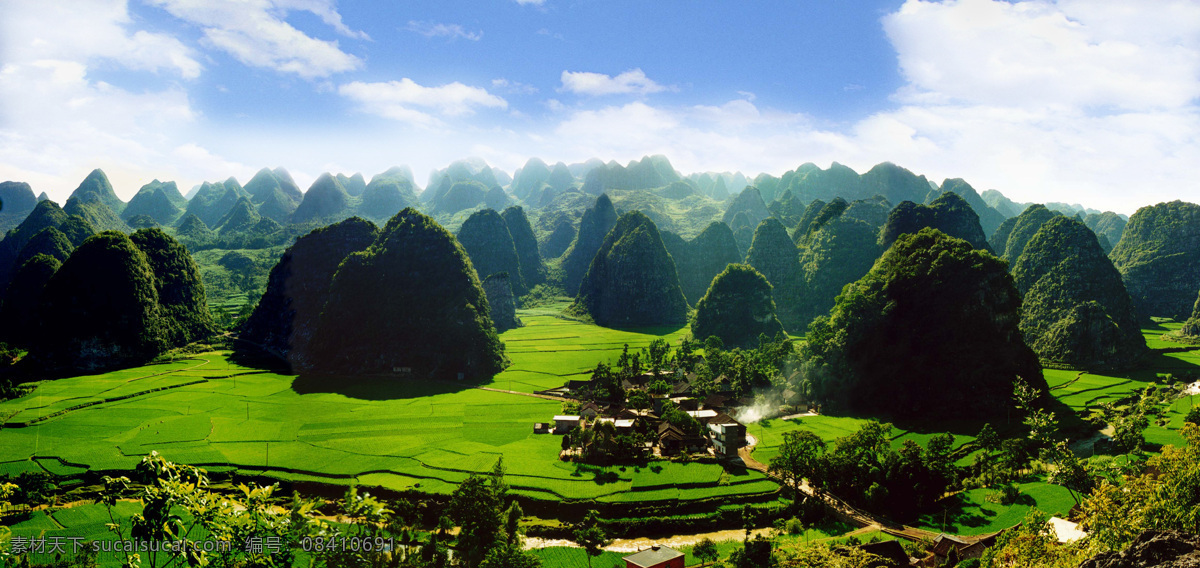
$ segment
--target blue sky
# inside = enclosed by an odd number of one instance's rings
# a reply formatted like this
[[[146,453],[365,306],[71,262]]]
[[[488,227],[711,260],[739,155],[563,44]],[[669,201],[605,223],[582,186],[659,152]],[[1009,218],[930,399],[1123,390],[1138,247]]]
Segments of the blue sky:
[[[478,156],[510,172],[530,157],[573,162],[593,157],[624,162],[653,152],[667,155],[679,170],[780,174],[810,160],[826,168],[835,159],[860,171],[890,160],[935,180],[961,176],[981,190],[995,188],[1021,201],[1064,201],[1131,213],[1139,206],[1169,199],[1200,199],[1193,172],[1200,159],[1200,7],[1193,2],[922,0],[792,2],[493,0],[427,2],[296,0],[5,0],[0,12],[0,179],[23,180],[61,201],[92,167],[103,167],[125,199],[151,178],[178,180],[183,187],[232,175],[244,181],[262,166],[286,166],[304,186],[323,171],[377,173],[393,165],[410,164],[422,184],[429,171],[462,157]]]

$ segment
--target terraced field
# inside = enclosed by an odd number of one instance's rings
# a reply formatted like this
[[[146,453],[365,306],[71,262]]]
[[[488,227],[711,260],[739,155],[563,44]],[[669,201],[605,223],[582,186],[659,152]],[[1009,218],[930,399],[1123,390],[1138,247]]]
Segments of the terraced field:
[[[502,457],[515,494],[549,500],[580,499],[617,503],[672,502],[725,496],[738,498],[776,493],[778,486],[760,473],[701,463],[602,468],[558,461],[561,436],[532,434],[533,423],[547,421],[562,410],[560,403],[535,397],[476,389],[464,385],[389,378],[385,380],[283,375],[238,366],[229,360],[228,353],[215,352],[176,362],[42,383],[27,397],[0,403],[0,473],[40,469],[67,475],[89,470],[127,470],[153,450],[169,459],[218,471],[236,470],[290,480],[374,486],[400,491],[414,489],[429,493],[448,493],[472,472],[486,472]],[[527,392],[558,386],[570,378],[585,374],[599,362],[617,358],[626,342],[634,350],[661,336],[673,341],[682,330],[617,331],[552,316],[554,308],[521,312],[527,326],[503,334],[513,366],[490,382],[491,387]]]

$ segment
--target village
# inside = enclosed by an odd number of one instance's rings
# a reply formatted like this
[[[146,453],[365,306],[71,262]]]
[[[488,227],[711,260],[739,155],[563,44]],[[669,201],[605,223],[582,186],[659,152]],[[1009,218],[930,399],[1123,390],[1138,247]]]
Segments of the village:
[[[553,417],[553,422],[534,424],[534,433],[564,435],[562,458],[589,461],[622,461],[696,454],[706,454],[725,459],[736,459],[740,448],[748,444],[746,425],[730,415],[755,404],[754,397],[745,396],[738,399],[724,376],[713,381],[713,392],[702,394],[692,390],[696,374],[650,372],[619,379],[621,395],[616,396],[602,378],[569,381],[564,386],[538,393],[563,398],[565,407],[571,411]],[[590,453],[584,446],[598,438],[625,439],[613,446],[625,451]],[[793,400],[793,406],[807,412],[808,405]]]

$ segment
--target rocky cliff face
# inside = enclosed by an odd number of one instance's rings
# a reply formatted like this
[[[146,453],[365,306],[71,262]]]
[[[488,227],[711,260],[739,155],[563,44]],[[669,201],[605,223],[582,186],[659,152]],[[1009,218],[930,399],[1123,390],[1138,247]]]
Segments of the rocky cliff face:
[[[1188,317],[1200,285],[1200,205],[1178,201],[1140,208],[1130,219],[1124,230],[1123,236],[1110,255],[1114,264],[1122,275],[1139,317],[1163,316],[1181,320]]]
[[[1170,530],[1166,531],[1143,531],[1125,551],[1101,553],[1083,562],[1079,568],[1200,568],[1200,536]]]
[[[497,332],[500,333],[521,326],[522,322],[516,317],[516,300],[514,296],[509,277],[507,273],[497,273],[489,276],[481,283],[487,298],[490,309],[490,316]]]
[[[1119,274],[1101,248],[1095,236],[1083,223],[1060,215],[1045,223],[1026,246],[1013,271],[1015,284],[1024,297],[1022,310],[1021,329],[1027,342],[1044,364],[1082,369],[1122,369],[1135,364],[1147,350],[1130,300]]]
[[[622,216],[603,242],[580,285],[573,309],[590,315],[598,325],[609,327],[668,325],[686,323],[687,304],[680,286],[674,261],[667,251],[655,224],[641,212],[633,211]]]

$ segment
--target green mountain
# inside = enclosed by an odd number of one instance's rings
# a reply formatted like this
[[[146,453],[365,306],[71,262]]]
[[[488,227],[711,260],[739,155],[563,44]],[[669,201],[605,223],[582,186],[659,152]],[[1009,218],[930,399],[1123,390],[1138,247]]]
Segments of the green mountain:
[[[55,227],[47,227],[33,236],[20,251],[15,260],[14,266],[19,267],[34,256],[41,254],[49,256],[62,263],[68,258],[75,247],[65,234]]]
[[[405,208],[418,206],[420,202],[415,192],[413,182],[405,176],[405,172],[398,168],[394,168],[374,177],[361,193],[361,202],[358,208],[358,214],[366,218],[384,220],[388,219]]]
[[[1199,296],[1193,306],[1193,310],[1191,316],[1184,324],[1179,333],[1184,336],[1195,337],[1200,336],[1200,298]]]
[[[1119,242],[1124,231],[1127,221],[1119,215],[1110,211],[1097,214],[1089,214],[1084,218],[1084,222],[1087,227],[1097,234],[1098,237],[1102,236],[1110,244],[1106,249],[1106,253],[1110,253],[1112,249]]]
[[[98,168],[91,172],[71,194],[68,201],[72,198],[78,198],[83,201],[91,201],[85,197],[90,196],[103,203],[116,215],[122,212],[126,204],[118,198],[112,186],[104,172]]]
[[[118,231],[127,233],[131,231],[127,224],[122,221],[112,209],[95,194],[86,193],[78,197],[72,196],[66,203],[62,210],[68,215],[81,217],[98,231]]]
[[[799,332],[807,322],[802,316],[800,308],[806,294],[804,288],[798,250],[788,235],[786,228],[777,219],[769,218],[761,222],[755,230],[753,241],[746,258],[747,263],[766,278],[773,288],[773,296],[776,314],[785,328],[794,332]]]
[[[205,247],[215,240],[216,234],[197,216],[193,214],[186,214],[180,221],[176,229],[176,235],[185,245],[194,250]]]
[[[1017,203],[1006,197],[997,190],[985,190],[981,195],[981,197],[987,205],[998,211],[1003,215],[1008,218],[1016,217],[1032,204],[1027,204]]]
[[[324,173],[313,183],[305,194],[303,199],[293,213],[290,219],[291,223],[322,222],[335,222],[350,216],[350,196],[336,179],[328,173]]]
[[[715,180],[713,187],[709,193],[710,197],[718,201],[724,201],[729,199],[730,194],[726,184],[723,178],[719,177]]]
[[[632,161],[626,166],[612,162],[593,169],[586,175],[582,188],[585,193],[596,195],[615,189],[652,189],[666,186],[681,179],[666,157],[659,155],[655,155]]]
[[[489,275],[481,284],[487,298],[490,310],[489,315],[498,333],[519,327],[523,324],[516,316],[516,302],[509,275],[502,272]]]
[[[4,239],[0,241],[0,289],[6,288],[13,273],[20,266],[16,264],[16,259],[21,251],[34,235],[49,227],[58,227],[66,221],[67,215],[52,201],[46,200],[38,203],[30,214],[15,228],[8,231]]]
[[[38,317],[44,288],[61,265],[59,259],[43,254],[38,254],[28,259],[17,268],[4,294],[3,304],[0,308],[0,340],[23,348],[29,348],[33,346],[36,333],[32,332],[38,329],[39,323]]]
[[[530,196],[540,195],[542,188],[550,178],[551,171],[545,162],[538,158],[530,158],[520,170],[514,175],[514,179],[510,187],[514,196],[521,200],[528,200]]]
[[[218,222],[215,230],[219,235],[224,236],[236,233],[243,233],[251,229],[263,218],[254,207],[249,198],[242,196]]]
[[[878,228],[860,220],[852,219],[845,213],[825,224],[813,234],[806,245],[800,249],[800,263],[806,295],[800,309],[800,319],[805,325],[816,317],[828,314],[838,296],[844,287],[866,275],[884,249],[877,242],[879,232]]]
[[[864,197],[875,195],[881,195],[892,203],[900,203],[904,201],[923,202],[924,198],[931,188],[929,181],[923,175],[919,176],[904,168],[888,162],[884,162],[875,166],[861,176],[862,181],[865,192]]]
[[[560,161],[555,164],[548,177],[544,183],[558,192],[562,192],[571,188],[574,184],[576,180],[566,165]]]
[[[1174,201],[1140,208],[1130,219],[1124,230],[1123,235],[1110,254],[1114,264],[1121,273],[1139,317],[1145,318],[1153,316],[1170,317],[1182,321],[1191,314],[1193,302],[1200,287],[1200,205],[1179,201]]]
[[[546,281],[546,269],[540,256],[536,237],[523,208],[519,206],[505,208],[501,214],[512,238],[520,262],[521,270],[520,276],[527,288],[531,288]]]
[[[245,184],[244,191],[250,195],[252,203],[256,205],[260,215],[281,222],[285,221],[295,210],[298,204],[304,199],[297,187],[294,195],[289,191],[296,186],[294,182],[290,182],[290,175],[285,180],[268,168],[262,168]]]
[[[877,196],[873,198],[856,200],[848,204],[845,210],[841,215],[848,219],[860,220],[877,229],[882,228],[886,223],[892,207],[891,203],[881,196]]]
[[[90,238],[77,248],[45,285],[39,312],[39,335],[32,352],[47,368],[89,371],[115,367],[143,365],[168,347],[155,284],[155,275],[145,254],[124,233],[105,231]]]
[[[562,266],[564,273],[564,287],[568,295],[578,294],[580,284],[606,236],[617,223],[617,215],[614,207],[607,194],[600,194],[593,206],[584,211],[575,240],[565,254]]]
[[[201,280],[199,267],[183,245],[160,229],[141,229],[130,235],[130,239],[145,255],[148,263],[153,272],[157,295],[159,315],[162,319],[163,334],[168,347],[181,346],[211,336],[217,330],[208,307],[204,285]]]
[[[734,218],[739,213],[745,213],[747,221],[744,223],[754,229],[765,219],[772,216],[764,202],[758,189],[754,187],[748,187],[735,197],[726,209],[722,217],[722,221],[735,231],[738,227],[734,226]]]
[[[39,202],[49,200],[49,196],[43,191],[38,195],[37,199]]]
[[[804,203],[789,190],[786,190],[783,194],[769,204],[768,209],[773,216],[781,221],[786,226],[793,226],[797,223],[803,215],[806,209]]]
[[[714,278],[730,264],[741,262],[743,258],[732,231],[723,223],[714,221],[690,242],[685,242],[678,255],[672,250],[681,287],[689,304],[694,305],[707,291]],[[662,233],[665,244],[667,239],[666,233]]]
[[[749,266],[742,264],[731,264],[713,280],[705,295],[697,302],[695,315],[691,323],[691,330],[694,338],[702,341],[711,336],[719,337],[726,347],[756,348],[760,334],[772,338],[784,330],[776,315],[771,286],[765,277]]]
[[[561,257],[570,247],[575,237],[577,231],[570,221],[563,219],[555,227],[547,237],[539,243],[539,253],[542,258],[547,260]]]
[[[940,188],[942,192],[952,192],[964,199],[979,217],[979,222],[985,235],[990,235],[994,233],[1003,221],[1009,217],[994,209],[986,203],[973,187],[961,178],[945,179]]]
[[[1034,236],[1044,223],[1061,214],[1048,209],[1042,205],[1036,204],[1030,206],[1018,216],[1004,244],[1002,258],[1008,262],[1010,267],[1015,267],[1016,263],[1030,239]]]
[[[29,184],[22,182],[5,181],[0,183],[0,232],[6,232],[20,224],[33,210],[39,200],[35,198],[32,189]]]
[[[1010,217],[1000,224],[988,240],[989,245],[994,252],[999,256],[1003,256],[1007,241],[1018,221],[1018,217]]]
[[[433,213],[440,215],[451,215],[460,211],[476,207],[483,204],[488,194],[488,187],[475,180],[468,180],[454,183],[442,194],[434,198],[431,202]]]
[[[175,182],[163,183],[156,179],[140,188],[138,192],[125,207],[121,214],[121,219],[127,222],[134,217],[141,215],[149,216],[159,225],[170,225],[178,218],[188,203],[178,191]]]
[[[364,176],[360,173],[356,173],[348,177],[343,174],[339,173],[336,178],[350,196],[355,197],[361,196],[364,192],[366,188],[366,182]]]
[[[503,189],[499,186],[492,186],[485,195],[484,200],[484,206],[499,211],[501,211],[510,205],[513,201]]]
[[[792,241],[801,247],[805,247],[815,233],[832,220],[840,217],[849,207],[849,203],[841,197],[835,197],[828,204],[823,204],[811,217],[806,214],[801,218],[800,223],[809,222],[801,229],[798,225]],[[813,202],[805,213],[813,210],[819,202]]]
[[[810,326],[801,354],[807,366],[824,369],[813,377],[816,396],[831,408],[902,418],[924,417],[986,419],[1006,414],[1017,377],[1043,392],[1048,389],[1036,356],[1024,342],[1018,326],[1022,300],[1004,263],[986,251],[927,227],[919,232],[901,235],[865,276],[843,290],[829,316],[816,319]]]
[[[818,199],[809,203],[799,221],[793,225],[791,232],[793,242],[798,245],[808,237],[808,227],[810,227],[827,204],[826,202]]]
[[[458,241],[468,256],[481,281],[495,273],[505,273],[509,275],[513,292],[519,296],[524,295],[528,290],[521,276],[522,270],[519,257],[512,237],[504,220],[499,213],[491,209],[482,209],[472,214],[462,225],[457,236]]]
[[[189,214],[197,216],[209,227],[215,227],[224,216],[245,193],[240,187],[224,182],[204,182],[197,193],[190,199],[184,215],[185,217]]]
[[[921,229],[927,227],[936,229],[951,236],[965,240],[976,248],[992,252],[979,222],[979,217],[966,201],[955,192],[946,192],[941,195],[928,206],[918,204],[911,201],[902,202],[890,212],[887,222],[881,230],[879,240],[884,249],[889,246],[902,234],[916,233]]]
[[[811,163],[803,164],[795,170],[787,172],[781,176],[778,186],[779,190],[790,190],[803,201],[809,202],[816,201],[827,202],[838,197],[850,200],[866,198],[871,196],[864,184],[862,177],[849,167],[833,162],[829,169],[823,170]]]
[[[504,365],[503,349],[489,315],[490,307],[467,256],[454,237],[432,219],[410,208],[392,218],[367,250],[349,255],[342,263],[329,288],[328,297],[309,349],[313,371],[336,373],[390,373],[399,368],[408,368],[418,377],[483,379],[501,371]]]
[[[687,318],[687,303],[681,290],[674,262],[664,245],[657,228],[649,218],[636,210],[621,216],[612,230],[605,237],[579,286],[579,291],[572,309],[578,313],[588,313],[597,324],[606,327],[623,327],[683,324]]]
[[[350,254],[365,250],[378,237],[378,229],[371,222],[355,217],[317,229],[301,237],[283,253],[279,261],[271,270],[263,296],[244,325],[237,348],[244,352],[261,350],[280,358],[295,370],[306,366],[308,349],[326,301],[329,287],[340,264]]]
[[[1079,221],[1058,215],[1044,224],[1025,247],[1012,272],[1017,289],[1024,297],[1020,326],[1026,341],[1044,364],[1081,369],[1123,369],[1135,364],[1146,352],[1146,344],[1121,277],[1101,248],[1094,233]]]

